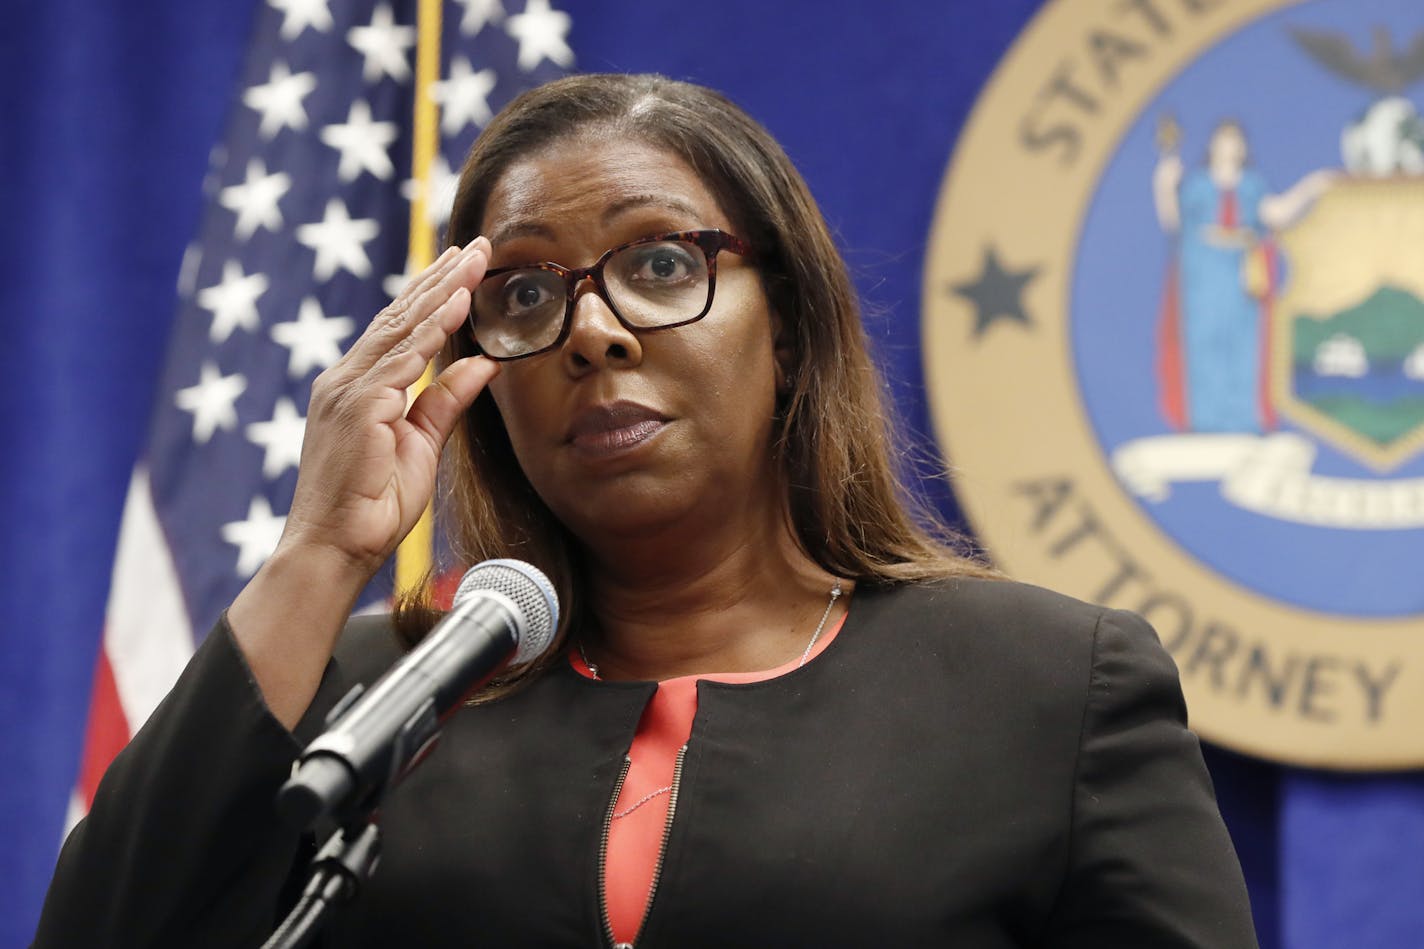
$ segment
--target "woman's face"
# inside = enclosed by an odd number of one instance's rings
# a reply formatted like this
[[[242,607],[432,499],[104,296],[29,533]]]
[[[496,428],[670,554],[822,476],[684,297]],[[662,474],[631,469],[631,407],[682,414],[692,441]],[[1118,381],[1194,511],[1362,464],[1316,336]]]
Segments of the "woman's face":
[[[588,279],[579,285],[568,338],[552,351],[507,363],[490,387],[523,471],[552,511],[584,541],[663,528],[686,528],[690,533],[764,513],[776,504],[777,479],[772,476],[771,443],[778,368],[774,321],[758,275],[750,262],[724,249],[716,259],[715,299],[703,320],[678,328],[633,332],[622,326]],[[481,230],[493,243],[492,268],[549,261],[571,268],[591,266],[610,247],[665,232],[711,228],[738,233],[703,181],[677,155],[636,142],[584,135],[571,138],[510,166],[490,193]]]
[[[1224,125],[1215,130],[1209,142],[1209,161],[1213,171],[1238,174],[1245,165],[1247,154],[1247,144],[1244,136],[1240,129],[1231,125]]]

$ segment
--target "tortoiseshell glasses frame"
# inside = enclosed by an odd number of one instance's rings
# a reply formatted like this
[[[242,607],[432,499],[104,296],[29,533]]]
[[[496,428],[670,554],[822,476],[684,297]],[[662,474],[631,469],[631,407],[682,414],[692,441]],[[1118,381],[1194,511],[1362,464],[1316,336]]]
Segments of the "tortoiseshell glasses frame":
[[[701,320],[710,311],[715,292],[718,252],[727,250],[745,258],[751,255],[751,247],[740,238],[718,229],[701,229],[663,233],[638,239],[607,249],[592,266],[571,269],[549,261],[492,269],[486,273],[472,300],[468,322],[469,330],[479,351],[494,361],[510,361],[531,357],[559,347],[569,336],[579,285],[586,279],[591,279],[596,292],[621,324],[630,331],[643,332],[681,327]],[[610,291],[604,272],[606,264],[621,253],[638,246],[659,243],[672,243],[695,246],[701,253],[706,265],[706,298],[694,315],[674,317],[670,322],[641,323],[631,320],[620,308]],[[493,324],[482,327],[479,316],[481,288],[505,286],[493,279],[520,272],[545,272],[561,278],[566,291],[562,320],[557,334],[548,342],[524,352],[510,353],[491,352],[492,347],[480,339],[482,328],[495,332]]]

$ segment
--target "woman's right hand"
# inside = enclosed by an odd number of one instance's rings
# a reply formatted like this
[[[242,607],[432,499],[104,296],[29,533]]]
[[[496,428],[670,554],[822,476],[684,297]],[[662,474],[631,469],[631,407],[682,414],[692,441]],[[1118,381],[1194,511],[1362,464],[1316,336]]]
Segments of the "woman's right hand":
[[[281,543],[305,550],[321,549],[348,560],[364,585],[413,527],[432,497],[440,452],[459,418],[498,370],[498,364],[479,356],[453,362],[407,407],[407,389],[416,382],[449,335],[459,329],[469,313],[471,294],[485,273],[490,253],[489,241],[482,236],[463,249],[452,248],[416,278],[375,318],[342,358],[320,375],[313,384],[296,490]]]
[[[407,388],[418,380],[443,343],[467,318],[472,292],[484,275],[490,255],[490,243],[482,236],[463,249],[450,249],[419,275],[375,318],[346,354],[314,381],[294,498],[277,548],[228,609],[228,623],[271,712],[291,729],[309,706],[343,625],[362,588],[412,528],[433,495],[439,453],[459,419],[498,370],[498,364],[480,356],[452,362],[407,408]]]
[[[1164,230],[1174,234],[1180,227],[1180,206],[1179,191],[1186,167],[1179,155],[1174,152],[1167,152],[1160,157],[1153,174],[1153,195],[1159,223]]]

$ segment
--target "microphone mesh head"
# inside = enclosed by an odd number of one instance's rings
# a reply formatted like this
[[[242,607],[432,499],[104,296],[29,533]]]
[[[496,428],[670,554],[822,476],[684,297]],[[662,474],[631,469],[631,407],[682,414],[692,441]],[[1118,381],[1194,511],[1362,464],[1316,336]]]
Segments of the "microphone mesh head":
[[[515,559],[493,559],[479,563],[465,573],[454,596],[454,604],[458,605],[475,593],[484,591],[500,593],[514,602],[525,623],[512,664],[521,664],[532,660],[545,650],[552,640],[559,616],[557,597],[550,581],[541,571],[529,563]]]

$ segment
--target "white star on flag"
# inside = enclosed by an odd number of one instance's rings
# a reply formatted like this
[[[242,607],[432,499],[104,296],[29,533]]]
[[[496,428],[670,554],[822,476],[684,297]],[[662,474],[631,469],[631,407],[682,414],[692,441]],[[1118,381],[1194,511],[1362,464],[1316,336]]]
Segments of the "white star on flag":
[[[572,22],[568,13],[551,9],[547,0],[528,0],[524,13],[510,16],[505,27],[507,33],[519,43],[517,65],[525,72],[533,70],[546,58],[565,68],[572,67],[574,60],[573,53],[566,40]]]
[[[313,369],[324,369],[335,363],[341,356],[341,342],[351,334],[356,325],[350,318],[343,316],[325,317],[318,299],[308,296],[300,304],[297,321],[274,324],[271,329],[272,339],[290,350],[288,370],[291,377],[300,378]]]
[[[417,33],[416,28],[395,23],[390,4],[382,3],[376,7],[369,26],[351,28],[347,34],[349,43],[363,55],[363,80],[373,83],[378,81],[386,74],[403,83],[411,76],[407,51],[416,44]]]
[[[434,228],[442,228],[449,219],[458,187],[458,176],[451,168],[445,157],[442,153],[431,162],[428,175],[429,189],[426,205],[426,220]],[[408,201],[413,202],[422,189],[422,184],[417,178],[404,180],[401,186],[401,194]]]
[[[456,136],[468,123],[482,128],[494,116],[487,99],[496,86],[496,75],[493,69],[488,68],[475,72],[468,58],[458,57],[451,62],[449,78],[432,84],[430,95],[441,107],[441,132],[448,137]]]
[[[505,13],[501,0],[454,0],[464,8],[460,26],[461,33],[467,36],[477,35],[488,23],[498,23],[504,19]]]
[[[210,342],[221,343],[227,340],[235,327],[254,332],[261,323],[255,301],[269,288],[269,278],[260,272],[245,276],[239,260],[229,260],[224,263],[222,280],[219,284],[200,290],[196,297],[198,305],[214,314],[209,333]]]
[[[395,122],[373,122],[369,104],[361,99],[351,104],[346,124],[325,125],[320,134],[321,141],[340,151],[339,178],[346,182],[353,181],[364,170],[379,179],[386,180],[394,176],[394,167],[387,150],[398,136],[398,128]]]
[[[281,38],[289,42],[295,39],[309,26],[319,32],[327,32],[333,27],[333,20],[328,5],[328,0],[267,0],[270,6],[284,15],[280,31]]]
[[[231,430],[237,425],[236,399],[246,390],[247,382],[243,375],[222,376],[216,365],[210,361],[204,361],[200,371],[200,381],[194,386],[178,390],[175,394],[175,404],[181,409],[193,413],[193,439],[200,444],[206,444],[216,430]]]
[[[427,190],[417,199],[433,225],[416,218],[417,237],[430,237],[449,215],[459,167],[476,128],[505,101],[563,72],[550,58],[568,58],[559,1],[461,0],[432,0],[445,8],[443,35],[434,43],[445,127],[460,129],[454,137],[432,128],[433,147],[411,171],[416,46],[428,38],[413,28],[420,0],[258,0],[238,85],[220,138],[212,145],[202,187],[203,219],[178,271],[178,304],[146,442],[132,475],[99,659],[104,676],[96,676],[85,748],[66,823],[70,827],[88,808],[105,765],[166,693],[194,649],[279,542],[297,480],[311,388],[317,373],[336,364],[372,315],[403,290],[415,272],[391,276],[392,271],[409,267],[410,207],[397,194],[417,172]],[[361,596],[358,609],[374,608],[389,595],[394,571],[384,568]],[[433,96],[419,101],[421,109],[442,109]],[[515,38],[504,29],[519,10]]]
[[[283,171],[268,175],[262,158],[254,158],[248,163],[246,180],[241,184],[222,189],[219,199],[220,203],[237,214],[235,233],[240,240],[247,240],[260,225],[275,234],[283,226],[283,217],[278,202],[292,187],[292,177]]]
[[[254,422],[246,426],[247,440],[264,449],[263,474],[268,480],[280,476],[288,467],[298,467],[304,434],[305,418],[298,415],[295,405],[291,398],[283,396],[277,399],[272,418],[266,422]]]
[[[315,251],[313,275],[317,281],[327,281],[340,267],[360,278],[368,276],[371,270],[371,263],[363,245],[377,237],[380,225],[373,219],[352,219],[340,198],[333,198],[328,201],[322,222],[302,225],[296,229],[297,240]]]
[[[258,132],[262,138],[271,140],[283,127],[300,131],[306,128],[308,120],[302,100],[316,88],[317,82],[315,75],[309,72],[292,75],[286,63],[278,61],[273,64],[268,83],[247,89],[243,95],[243,103],[262,114]]]
[[[225,541],[238,547],[237,575],[244,577],[252,576],[274,550],[280,538],[285,522],[285,516],[275,516],[266,498],[259,494],[250,500],[246,520],[227,522],[220,527],[221,536]]]

